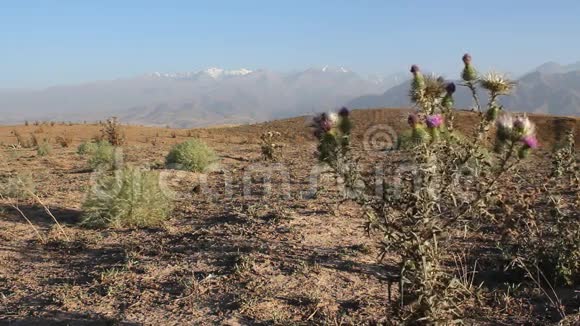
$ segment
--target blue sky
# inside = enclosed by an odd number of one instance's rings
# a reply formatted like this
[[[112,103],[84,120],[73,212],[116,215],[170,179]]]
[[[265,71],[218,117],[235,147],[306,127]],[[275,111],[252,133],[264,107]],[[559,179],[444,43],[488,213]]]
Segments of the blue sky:
[[[444,0],[432,1],[395,0],[369,1],[314,0],[306,1],[256,1],[250,0],[228,1],[110,1],[106,0],[94,1],[20,1],[0,0],[0,88],[29,88],[132,76],[155,71],[192,71],[214,66],[228,68],[263,68],[279,71],[288,71],[326,65],[343,66],[364,74],[377,73],[384,74],[405,71],[409,65],[416,63],[431,71],[453,74],[460,69],[462,53],[469,51],[479,67],[521,73],[547,61],[568,63],[580,61],[580,18],[580,1],[490,0],[473,2]]]

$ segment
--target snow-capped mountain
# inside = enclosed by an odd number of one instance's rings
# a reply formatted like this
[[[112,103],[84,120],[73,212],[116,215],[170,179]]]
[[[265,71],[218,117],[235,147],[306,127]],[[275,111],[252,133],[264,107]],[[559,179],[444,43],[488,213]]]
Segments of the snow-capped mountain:
[[[0,91],[0,122],[8,123],[29,120],[97,120],[113,115],[119,116],[123,122],[184,127],[224,123],[255,122],[332,109],[342,105],[352,99],[365,94],[381,94],[391,85],[385,80],[374,80],[360,75],[344,67],[323,66],[296,72],[282,73],[264,69],[252,70],[243,68],[234,70],[213,67],[199,71],[172,73],[157,72],[131,78],[95,82],[78,85],[52,87],[39,91]]]
[[[236,70],[228,70],[220,68],[212,67],[201,71],[193,72],[188,72],[166,73],[156,72],[146,75],[147,77],[160,78],[186,79],[196,78],[202,76],[208,76],[212,78],[217,79],[224,77],[233,76],[241,76],[246,75],[252,73],[252,70],[250,70],[243,68]]]

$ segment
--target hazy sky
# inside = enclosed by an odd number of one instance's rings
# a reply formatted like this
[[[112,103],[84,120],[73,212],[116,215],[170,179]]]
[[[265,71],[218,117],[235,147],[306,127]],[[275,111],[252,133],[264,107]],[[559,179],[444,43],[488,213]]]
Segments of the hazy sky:
[[[460,57],[466,51],[471,52],[477,65],[483,69],[492,68],[519,74],[547,61],[570,63],[580,60],[580,1],[539,0],[433,1],[394,0],[366,1],[313,0],[307,1],[255,1],[249,0],[227,1],[132,1],[126,0],[72,1],[20,1],[0,0],[0,88],[43,87],[58,84],[132,76],[150,72],[192,71],[214,66],[228,68],[264,68],[279,71],[287,71],[327,65],[344,66],[360,73],[390,73],[406,71],[411,64],[417,63],[429,70],[446,73],[457,71],[461,67]]]

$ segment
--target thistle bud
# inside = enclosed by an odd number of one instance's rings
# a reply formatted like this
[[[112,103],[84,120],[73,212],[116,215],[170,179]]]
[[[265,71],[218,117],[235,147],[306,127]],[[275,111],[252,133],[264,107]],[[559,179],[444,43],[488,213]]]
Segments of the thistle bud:
[[[419,99],[423,96],[423,91],[425,87],[425,81],[424,77],[420,71],[419,67],[417,65],[413,65],[410,70],[413,75],[413,79],[411,85],[411,89],[410,94],[412,101],[416,102]]]
[[[410,71],[412,74],[416,74],[420,72],[419,66],[417,65],[412,65]]]
[[[469,53],[465,53],[462,58],[462,62],[463,61],[465,65],[467,65],[471,64],[472,58],[470,54]]]
[[[348,117],[350,113],[348,109],[349,108],[343,107],[342,107],[339,112],[339,116],[345,118],[343,117]]]
[[[454,82],[450,82],[445,85],[445,89],[446,93],[442,100],[442,106],[449,110],[453,107],[454,103],[453,94],[456,90],[456,86]]]
[[[418,120],[419,120],[416,114],[413,113],[409,115],[407,121],[409,125],[413,128],[418,124]]]
[[[504,114],[497,119],[496,124],[497,129],[496,134],[496,135],[498,142],[503,143],[507,141],[508,139],[512,138],[513,130],[513,125],[514,121],[511,115],[507,114]]]
[[[455,83],[451,82],[450,82],[445,85],[446,90],[447,94],[453,95],[452,94],[456,91],[456,87]]]
[[[477,79],[477,72],[473,66],[471,62],[472,62],[472,59],[470,55],[466,53],[463,57],[462,59],[464,63],[464,68],[462,72],[462,79],[465,81],[473,81]]]
[[[352,123],[350,119],[346,116],[345,117],[341,117],[340,120],[338,124],[338,128],[342,134],[348,137],[348,135],[350,135],[352,128]]]
[[[454,100],[451,94],[447,93],[442,100],[442,106],[446,108],[446,109],[450,109],[452,108],[454,104]]]
[[[500,110],[499,107],[498,107],[494,105],[486,112],[486,117],[487,121],[491,122],[496,120]]]

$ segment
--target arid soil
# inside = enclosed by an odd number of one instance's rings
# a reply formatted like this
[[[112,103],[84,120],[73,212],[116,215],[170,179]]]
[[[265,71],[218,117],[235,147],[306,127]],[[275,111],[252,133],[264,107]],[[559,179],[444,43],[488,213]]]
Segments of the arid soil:
[[[77,144],[99,134],[99,125],[56,125],[0,127],[0,141],[3,145],[0,176],[31,173],[38,196],[64,226],[67,237],[60,233],[52,219],[34,199],[21,200],[19,208],[49,240],[43,244],[17,210],[0,201],[0,325],[98,325],[121,324],[176,325],[222,325],[272,324],[299,325],[322,324],[339,325],[393,323],[397,308],[397,260],[393,257],[377,260],[377,235],[367,234],[362,210],[353,203],[344,203],[330,176],[324,175],[320,183],[321,191],[311,197],[310,175],[316,165],[315,144],[304,117],[254,125],[205,129],[183,130],[134,126],[123,126],[128,142],[123,148],[125,163],[159,170],[168,193],[174,197],[175,208],[170,219],[159,229],[89,229],[78,226],[84,196],[96,175],[87,169],[86,157],[76,154]],[[480,325],[548,324],[552,320],[544,299],[534,291],[517,293],[507,301],[496,296],[495,292],[507,281],[488,276],[498,266],[486,266],[486,256],[494,247],[493,240],[473,231],[457,249],[482,251],[479,265],[482,277],[491,280],[483,285],[482,301],[471,305],[465,323]],[[401,153],[383,150],[406,125],[406,110],[385,110],[354,111],[355,134],[354,145],[365,167],[383,159],[393,170],[404,157]],[[198,137],[214,148],[221,158],[220,165],[207,175],[163,169],[164,158],[171,146],[190,137]],[[529,166],[539,176],[549,164],[548,154],[551,146],[566,128],[576,126],[576,142],[580,145],[580,119],[532,116],[537,124],[542,147],[530,160]],[[24,135],[34,133],[52,138],[65,134],[73,135],[73,144],[66,149],[54,144],[51,155],[39,157],[34,149],[10,147],[16,142],[11,132],[14,128]],[[261,161],[259,135],[268,130],[282,132],[284,145],[277,165]],[[467,134],[476,118],[473,113],[462,113],[455,125]],[[573,292],[564,298],[570,307],[579,305],[578,293]]]

